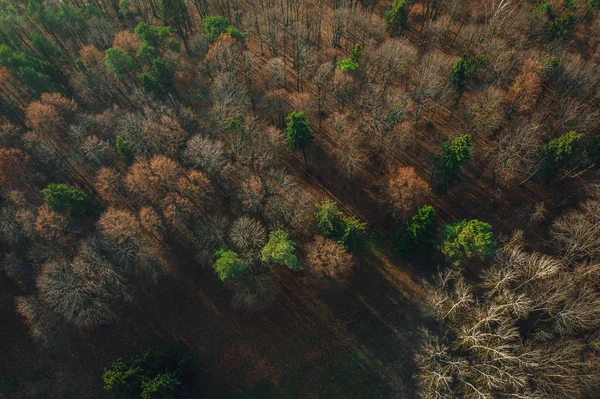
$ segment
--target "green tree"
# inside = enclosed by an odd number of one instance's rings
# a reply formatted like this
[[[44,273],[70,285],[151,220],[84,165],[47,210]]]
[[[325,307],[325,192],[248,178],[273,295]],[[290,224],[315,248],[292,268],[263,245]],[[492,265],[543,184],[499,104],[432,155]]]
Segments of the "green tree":
[[[286,266],[290,269],[296,271],[300,271],[300,259],[294,254],[295,250],[295,244],[289,239],[289,235],[285,231],[277,230],[270,233],[268,242],[262,250],[262,260],[267,263],[272,264],[282,264]]]
[[[562,168],[568,167],[573,165],[573,163],[579,159],[583,149],[581,143],[581,139],[583,135],[575,131],[571,131],[551,141],[550,141],[545,148],[542,155],[543,159],[543,166],[545,173],[546,179],[550,180],[555,177],[558,171]]]
[[[547,29],[546,34],[550,40],[559,39],[563,39],[569,36],[575,25],[576,20],[574,13],[568,12],[551,22]]]
[[[600,0],[588,0],[589,6],[594,9],[596,10],[600,10]]]
[[[394,0],[393,4],[389,6],[384,15],[384,21],[386,26],[386,30],[391,34],[396,35],[400,34],[403,28],[406,28],[408,23],[408,0]]]
[[[289,114],[287,118],[286,135],[286,144],[293,149],[302,151],[305,164],[307,167],[306,149],[313,139],[313,135],[310,122],[303,112],[298,112],[294,111]]]
[[[242,276],[246,271],[246,266],[243,260],[235,252],[222,248],[216,251],[215,255],[217,258],[213,267],[221,281],[231,278],[236,279]]]
[[[357,249],[361,243],[365,233],[366,224],[361,222],[355,217],[343,217],[344,232],[342,236],[338,242],[343,243],[346,248],[350,251],[353,251]]]
[[[120,158],[127,164],[131,164],[134,159],[134,154],[133,149],[130,142],[123,139],[119,136],[116,136],[116,142],[115,144],[116,150]]]
[[[171,397],[183,388],[190,388],[193,384],[197,366],[193,353],[185,351],[180,345],[167,350],[150,349],[143,353],[134,354],[128,359],[119,359],[111,364],[109,368],[105,370],[102,377],[104,384],[104,389],[115,397],[126,398],[141,398],[146,399]]]
[[[203,29],[203,34],[207,37],[212,41],[216,40],[221,34],[225,33],[229,25],[229,21],[226,17],[220,16],[209,17],[204,18]]]
[[[134,61],[132,57],[123,49],[118,47],[113,47],[105,51],[105,66],[107,70],[115,75],[119,79],[132,72],[134,68]]]
[[[363,237],[366,225],[354,217],[344,217],[341,211],[339,211],[335,202],[328,199],[317,206],[316,219],[318,232],[323,236],[331,238],[337,242],[343,244],[348,250],[352,250],[356,249]]]
[[[189,12],[184,0],[159,0],[159,7],[163,20],[165,24],[174,28],[182,39],[186,48],[189,49],[187,39],[190,22]]]
[[[167,64],[157,59],[153,60],[152,74],[144,73],[139,76],[143,89],[157,98],[157,99],[162,100],[166,98],[171,93],[175,91],[175,85],[173,75]]]
[[[137,36],[142,42],[146,42],[149,46],[156,47],[165,39],[169,37],[172,32],[172,28],[168,26],[161,27],[141,22],[135,27],[134,31]]]
[[[456,181],[464,165],[464,162],[470,158],[472,147],[470,134],[466,134],[450,140],[442,144],[443,155],[437,158],[434,164],[434,181],[433,188],[436,193],[441,194],[445,194],[450,186]]]
[[[334,201],[328,199],[317,206],[316,219],[318,232],[323,236],[332,238],[336,240],[343,236],[345,229],[342,212],[341,212]]]
[[[466,89],[468,81],[475,78],[477,75],[479,70],[484,63],[484,58],[481,54],[476,56],[461,58],[460,60],[456,61],[452,68],[450,79],[452,85],[457,92],[462,95]]]
[[[440,246],[441,252],[445,255],[447,260],[452,264],[459,267],[466,266],[469,261],[476,258],[482,260],[491,255],[497,246],[497,242],[495,240],[489,224],[478,220],[463,221],[445,225],[442,230],[442,242]]]
[[[78,212],[85,210],[86,201],[86,197],[84,193],[66,184],[60,184],[52,183],[40,191],[44,200],[52,209],[59,211]]]
[[[143,381],[141,385],[142,390],[140,397],[144,399],[160,399],[170,397],[178,389],[181,384],[174,373],[168,372],[164,372],[151,379]]]
[[[431,250],[433,244],[436,231],[436,221],[437,223],[436,213],[433,207],[429,205],[425,205],[418,210],[418,212],[405,222],[403,226],[396,232],[395,243],[400,253],[407,258],[414,258],[422,255]]]

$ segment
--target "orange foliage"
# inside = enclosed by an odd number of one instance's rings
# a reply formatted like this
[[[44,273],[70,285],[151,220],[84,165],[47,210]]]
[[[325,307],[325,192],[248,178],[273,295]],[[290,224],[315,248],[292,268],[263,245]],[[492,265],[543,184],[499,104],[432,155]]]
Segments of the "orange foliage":
[[[509,88],[508,95],[508,100],[513,103],[516,109],[521,112],[530,111],[535,105],[542,91],[542,86],[541,79],[538,74],[542,70],[542,66],[539,62],[531,60],[526,60],[521,69],[521,74],[516,78],[514,84]]]
[[[80,59],[84,62],[85,66],[89,68],[94,67],[100,67],[104,65],[104,60],[105,56],[104,53],[92,45],[86,45],[81,48],[79,54]]]
[[[125,30],[116,33],[113,41],[113,47],[117,47],[121,48],[129,53],[135,53],[138,49],[140,45],[140,41],[133,32]]]
[[[314,241],[307,245],[307,250],[306,261],[309,269],[317,278],[324,279],[328,279],[342,281],[346,280],[354,266],[354,261],[352,255],[348,253],[343,245],[321,236],[317,236]]]
[[[423,179],[421,179],[412,167],[399,167],[390,178],[386,189],[388,196],[388,200],[393,210],[395,216],[402,218],[406,218],[415,213],[419,207],[423,205],[426,200],[431,193],[429,186]]]

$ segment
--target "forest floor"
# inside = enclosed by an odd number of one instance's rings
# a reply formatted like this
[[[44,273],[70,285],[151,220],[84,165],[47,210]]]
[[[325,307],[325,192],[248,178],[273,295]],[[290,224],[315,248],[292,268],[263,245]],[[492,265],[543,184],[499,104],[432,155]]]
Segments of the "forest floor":
[[[79,338],[69,337],[69,343],[58,351],[45,350],[29,338],[27,328],[13,312],[9,303],[4,302],[0,313],[4,321],[0,327],[0,392],[5,399],[80,398],[104,398],[101,377],[103,370],[119,357],[154,346],[165,347],[181,341],[197,353],[204,377],[205,398],[414,398],[414,358],[422,312],[419,308],[421,289],[409,267],[392,258],[373,240],[369,240],[360,256],[359,266],[350,285],[340,292],[318,292],[309,284],[286,272],[280,276],[281,291],[273,307],[260,314],[232,310],[227,293],[209,270],[200,270],[195,276],[169,275],[149,297],[157,299],[121,310],[124,319]]]

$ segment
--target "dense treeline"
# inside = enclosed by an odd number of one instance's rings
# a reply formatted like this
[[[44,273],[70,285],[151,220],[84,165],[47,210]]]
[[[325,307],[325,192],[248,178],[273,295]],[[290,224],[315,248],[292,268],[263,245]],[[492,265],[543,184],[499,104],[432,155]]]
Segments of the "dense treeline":
[[[583,397],[598,388],[598,227],[597,164],[600,158],[600,2],[593,0],[516,1],[364,0],[351,1],[245,0],[0,0],[0,225],[1,265],[9,281],[14,307],[35,338],[50,348],[63,338],[120,321],[123,303],[141,307],[170,276],[181,273],[210,280],[229,296],[233,307],[249,311],[263,311],[276,301],[283,277],[321,292],[340,292],[351,283],[374,245],[388,247],[408,263],[437,265],[443,270],[426,291],[422,312],[432,311],[437,327],[423,330],[416,374],[422,398]],[[135,369],[134,397],[179,393],[178,369],[142,371],[133,367],[150,352],[112,366]],[[484,207],[495,201],[529,209],[527,217]],[[112,379],[106,389],[125,384]],[[517,228],[527,233],[508,239]]]

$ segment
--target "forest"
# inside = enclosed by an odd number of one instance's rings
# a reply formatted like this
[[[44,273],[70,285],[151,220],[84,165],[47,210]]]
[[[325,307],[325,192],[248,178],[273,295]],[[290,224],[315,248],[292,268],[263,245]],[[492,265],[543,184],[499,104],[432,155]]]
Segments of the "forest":
[[[0,399],[185,399],[371,399],[526,399],[597,398],[600,387],[600,0],[0,0]]]

